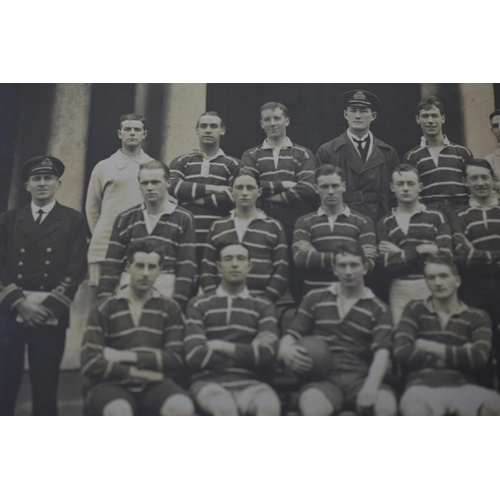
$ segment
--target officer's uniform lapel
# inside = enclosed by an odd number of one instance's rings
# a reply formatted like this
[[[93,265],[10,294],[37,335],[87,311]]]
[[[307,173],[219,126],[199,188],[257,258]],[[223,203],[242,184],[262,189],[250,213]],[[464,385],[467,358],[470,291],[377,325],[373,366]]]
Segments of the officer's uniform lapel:
[[[62,224],[62,216],[60,208],[61,206],[56,202],[55,206],[49,213],[40,225],[37,225],[33,218],[30,206],[29,204],[22,212],[21,216],[18,221],[18,227],[25,236],[27,236],[27,241],[24,246],[27,246],[55,231]]]

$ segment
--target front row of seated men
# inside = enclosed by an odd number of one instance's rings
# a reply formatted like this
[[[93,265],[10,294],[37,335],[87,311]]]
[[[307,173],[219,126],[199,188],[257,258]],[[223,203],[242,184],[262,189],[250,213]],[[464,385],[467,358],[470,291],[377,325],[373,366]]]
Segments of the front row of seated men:
[[[453,262],[447,255],[431,255],[424,264],[424,276],[432,296],[408,303],[397,327],[393,330],[389,308],[363,284],[368,269],[363,249],[358,243],[342,242],[334,248],[334,272],[339,281],[326,288],[312,291],[304,299],[293,322],[280,341],[274,304],[266,299],[249,293],[247,279],[252,267],[248,247],[241,242],[229,243],[220,249],[216,265],[222,281],[214,291],[192,298],[188,305],[186,321],[175,301],[162,296],[152,288],[162,266],[163,250],[155,242],[142,240],[131,244],[127,252],[130,285],[97,304],[91,314],[82,349],[82,372],[91,382],[86,396],[89,413],[96,415],[131,415],[139,412],[160,415],[193,415],[196,411],[212,415],[279,415],[282,411],[279,397],[273,385],[273,370],[282,363],[297,375],[298,409],[302,415],[332,415],[348,410],[379,415],[394,415],[398,413],[398,392],[384,378],[394,370],[392,363],[402,368],[405,386],[399,405],[402,415],[500,415],[500,395],[496,392],[474,384],[475,377],[486,365],[491,350],[492,330],[488,313],[467,306],[457,298],[460,278]],[[313,380],[302,376],[312,370],[314,361],[297,341],[304,336],[315,336],[327,341],[332,357],[331,369],[324,379]],[[185,365],[190,373],[186,379]]]

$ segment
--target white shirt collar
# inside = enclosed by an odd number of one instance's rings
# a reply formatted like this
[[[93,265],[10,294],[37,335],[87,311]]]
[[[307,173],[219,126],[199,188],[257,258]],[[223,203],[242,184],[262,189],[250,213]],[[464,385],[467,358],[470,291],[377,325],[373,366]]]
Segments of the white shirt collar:
[[[287,136],[285,142],[285,143],[282,149],[284,148],[293,147],[293,143],[291,141]],[[263,149],[273,149],[271,145],[268,142],[267,138],[266,138],[263,143]]]
[[[423,302],[426,307],[430,312],[435,313],[436,313],[434,302],[432,295],[429,295]],[[456,315],[461,313],[467,310],[468,306],[463,302],[459,299],[459,305],[458,309],[452,312],[451,315]]]
[[[340,295],[340,283],[338,282],[333,282],[327,289],[329,292],[336,296]],[[373,291],[369,288],[365,286],[363,296],[359,299],[371,299],[375,298]]]
[[[223,289],[221,285],[219,285],[215,291],[215,292],[217,296],[222,298],[235,297],[243,299],[247,299],[250,297],[250,293],[247,287],[245,285],[245,287],[239,294],[235,295],[231,295]]]
[[[160,213],[160,217],[165,214],[170,214],[174,212],[177,206],[177,204],[173,201],[169,199],[167,201],[167,207],[164,212]],[[141,210],[147,212],[147,208],[144,202],[143,202],[140,207]]]
[[[477,201],[472,198],[472,195],[469,200],[469,203],[472,208],[477,208],[481,209],[494,207],[498,207],[499,203],[498,198],[494,197],[492,199],[491,204],[486,207],[481,206]]]
[[[257,219],[267,219],[267,216],[263,210],[258,209],[258,215],[254,218]],[[232,209],[230,212],[230,217],[231,219],[235,219],[236,217],[236,209]]]
[[[427,210],[427,207],[421,201],[417,206],[416,210],[410,215],[413,215],[423,212]],[[395,215],[399,213],[398,211],[398,207],[397,206],[392,208],[392,214]]]
[[[420,142],[421,147],[427,147],[426,139],[425,136],[422,136],[421,139],[421,144]],[[451,144],[449,140],[446,135],[444,135],[443,144],[447,146],[448,146]]]
[[[347,130],[347,134],[351,141],[363,141],[368,137],[370,137],[371,141],[373,141],[372,135],[370,130],[361,138],[359,138],[353,134],[352,133],[348,128]]]
[[[215,156],[210,157],[210,160],[208,161],[211,161],[219,157],[220,156],[226,156],[224,152],[220,147],[219,149]],[[199,149],[200,148],[195,148],[194,151],[195,152],[199,154],[204,158],[207,158],[204,152]]]
[[[340,215],[344,214],[347,218],[348,217],[351,215],[351,211],[349,207],[346,205],[344,205],[344,208]],[[320,206],[317,212],[317,215],[320,216],[325,215],[328,217],[330,217],[330,215],[325,212]]]
[[[44,207],[40,207],[36,205],[32,200],[31,204],[31,208],[32,212],[38,214],[38,213],[40,209],[46,214],[47,214],[54,208],[56,201],[57,200],[52,200],[54,201]]]

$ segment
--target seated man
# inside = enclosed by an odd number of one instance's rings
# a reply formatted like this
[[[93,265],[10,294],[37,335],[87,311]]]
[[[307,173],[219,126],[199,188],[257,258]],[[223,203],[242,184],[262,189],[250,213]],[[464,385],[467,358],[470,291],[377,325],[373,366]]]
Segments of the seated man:
[[[423,276],[423,259],[429,255],[436,255],[438,251],[445,252],[452,256],[453,252],[449,225],[442,214],[436,210],[428,210],[425,205],[420,202],[419,197],[422,187],[418,170],[414,167],[402,164],[397,167],[392,173],[391,191],[395,193],[398,205],[390,214],[378,222],[377,232],[380,243],[378,264],[392,280],[390,288],[389,301],[394,325],[398,323],[405,306],[410,300],[425,299],[430,293]]]
[[[179,204],[193,213],[196,225],[196,249],[197,267],[201,266],[208,230],[213,222],[228,215],[229,210],[233,208],[233,203],[229,194],[229,180],[241,165],[240,161],[225,154],[220,147],[220,140],[227,130],[219,114],[213,111],[208,111],[201,115],[196,126],[196,132],[198,136],[199,148],[190,153],[181,156],[173,160],[170,165],[172,183],[170,187],[170,193],[179,200]]]
[[[359,242],[362,246],[369,270],[374,268],[376,252],[376,239],[372,220],[349,209],[343,202],[343,197],[346,187],[341,169],[330,165],[321,165],[315,172],[316,189],[321,199],[321,205],[319,210],[299,218],[295,225],[293,246],[295,265],[300,269],[305,269],[304,294],[311,290],[325,287],[337,280],[334,273],[334,255],[333,248],[336,243],[345,242]]]
[[[414,415],[423,416],[452,414],[453,415],[500,415],[500,395],[494,391],[471,383],[475,371],[483,369],[486,365],[491,348],[491,324],[486,312],[469,307],[458,299],[457,291],[461,281],[454,263],[446,256],[432,256],[427,259],[424,268],[425,279],[432,295],[428,299],[410,302],[406,307],[394,337],[394,359],[401,364],[406,374],[406,389],[400,401],[400,407],[402,415]]]
[[[201,284],[205,292],[213,291],[219,283],[216,262],[218,254],[217,249],[230,243],[243,242],[249,249],[252,269],[248,276],[247,285],[251,293],[255,295],[260,295],[275,303],[286,291],[288,284],[288,256],[285,232],[282,225],[279,221],[268,216],[256,207],[257,200],[262,192],[258,175],[251,168],[243,167],[231,180],[231,190],[236,208],[232,212],[230,216],[213,223],[209,232],[206,243],[204,257],[201,268]]]
[[[162,416],[177,415],[189,416],[194,414],[194,405],[184,390],[173,381],[172,377],[181,372],[184,365],[182,355],[183,315],[177,303],[160,295],[153,287],[159,274],[164,253],[155,242],[145,240],[132,243],[127,250],[127,268],[130,275],[130,285],[97,304],[90,314],[87,328],[83,339],[81,357],[82,374],[90,379],[91,387],[87,395],[88,408],[92,415],[116,416],[131,416],[139,412]]]
[[[210,415],[244,415],[275,416],[280,414],[280,401],[274,390],[261,380],[265,370],[271,367],[275,359],[278,340],[276,313],[274,305],[265,299],[251,295],[246,286],[247,277],[252,265],[249,257],[250,251],[243,243],[237,243],[221,247],[217,267],[221,275],[221,283],[215,291],[193,298],[188,305],[184,340],[187,366],[193,371],[191,393],[198,406]]]
[[[112,294],[120,281],[120,277],[125,267],[125,256],[128,246],[134,241],[146,239],[155,241],[162,245],[166,256],[162,262],[162,272],[154,286],[166,297],[173,298],[184,308],[190,296],[192,280],[196,272],[194,220],[192,214],[169,199],[168,188],[170,184],[168,167],[160,161],[151,161],[139,167],[139,184],[145,202],[122,213],[116,219],[99,283],[99,297]],[[125,274],[122,278],[121,286],[126,285],[129,277]]]
[[[279,357],[289,368],[298,374],[307,374],[313,367],[313,361],[303,346],[297,345],[297,341],[309,335],[323,339],[328,343],[332,356],[332,368],[326,379],[306,383],[301,387],[299,395],[299,409],[302,415],[313,416],[325,416],[337,413],[346,408],[363,412],[373,410],[376,415],[395,415],[397,410],[397,403],[393,390],[382,383],[389,365],[389,354],[391,347],[391,323],[389,308],[364,285],[364,276],[367,272],[366,258],[359,243],[344,242],[334,246],[334,271],[339,281],[329,287],[309,292],[301,304],[297,314],[280,344]]]

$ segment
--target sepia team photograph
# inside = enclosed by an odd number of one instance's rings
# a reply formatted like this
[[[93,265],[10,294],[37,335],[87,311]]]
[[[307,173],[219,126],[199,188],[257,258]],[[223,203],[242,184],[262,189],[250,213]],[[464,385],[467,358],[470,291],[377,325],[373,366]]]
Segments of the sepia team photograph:
[[[0,416],[495,416],[500,414],[500,84],[348,83],[95,83],[0,84],[1,123],[0,244]]]

